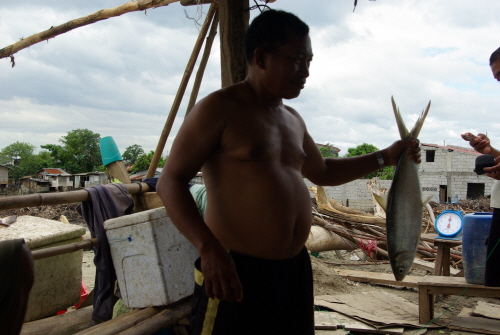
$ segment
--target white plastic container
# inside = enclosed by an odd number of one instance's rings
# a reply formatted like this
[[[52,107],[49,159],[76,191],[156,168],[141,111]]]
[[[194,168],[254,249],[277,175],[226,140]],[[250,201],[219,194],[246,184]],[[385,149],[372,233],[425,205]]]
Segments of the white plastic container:
[[[108,220],[104,224],[110,247],[113,261],[123,301],[128,308],[141,308],[168,305],[192,294],[194,286],[194,262],[198,256],[197,250],[177,229],[173,224],[164,207],[162,207]]]
[[[35,260],[34,265],[35,280],[29,296],[28,305],[24,322],[34,321],[54,314],[75,304],[79,301],[82,287],[82,266],[83,250]],[[0,227],[0,240],[8,240],[20,238],[24,238],[27,245],[32,251],[73,243],[81,241],[86,229],[80,226],[32,216],[19,216],[16,221],[8,227]]]

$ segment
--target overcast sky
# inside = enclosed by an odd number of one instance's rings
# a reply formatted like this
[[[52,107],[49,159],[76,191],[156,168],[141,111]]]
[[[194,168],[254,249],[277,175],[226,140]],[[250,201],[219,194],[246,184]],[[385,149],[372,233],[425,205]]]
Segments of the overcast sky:
[[[284,102],[301,113],[314,140],[318,143],[333,143],[344,155],[348,148],[367,142],[383,149],[399,138],[390,100],[393,94],[409,129],[430,99],[432,106],[419,138],[424,143],[468,146],[459,136],[464,132],[487,132],[494,146],[500,146],[500,85],[493,79],[489,65],[489,55],[500,46],[498,13],[500,9],[500,1],[476,0],[434,0],[376,1],[360,0],[353,14],[353,1],[307,0],[278,0],[269,7],[293,12],[309,24],[314,56],[307,83],[299,98]],[[9,58],[0,60],[0,149],[16,141],[32,143],[39,151],[42,144],[59,144],[59,139],[73,129],[86,128],[103,136],[113,136],[122,154],[129,145],[140,144],[146,152],[155,149],[199,31],[193,20],[186,18],[186,14],[203,22],[208,7],[182,7],[178,2],[165,7],[127,14],[73,30],[48,41],[36,44],[15,54],[16,66],[12,69]],[[20,39],[105,8],[112,8],[126,2],[115,0],[88,1],[25,0],[21,1],[2,1],[0,5],[0,49]],[[202,98],[220,87],[220,51],[217,37],[198,97]],[[165,155],[170,147],[184,116],[196,70],[196,66],[166,146]]]

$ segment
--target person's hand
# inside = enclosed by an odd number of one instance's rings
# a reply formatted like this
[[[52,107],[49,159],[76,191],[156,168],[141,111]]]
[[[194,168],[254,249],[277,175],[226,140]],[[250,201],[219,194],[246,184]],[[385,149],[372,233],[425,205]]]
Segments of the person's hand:
[[[410,141],[406,140],[401,140],[394,142],[391,146],[381,151],[384,158],[385,165],[390,166],[398,165],[397,164],[400,156],[403,151],[407,154],[409,159],[414,161],[416,164],[420,164],[421,160],[421,157],[419,143],[419,139]]]
[[[486,173],[484,174],[487,176],[497,180],[500,180],[500,156],[499,156],[495,158],[495,163],[497,164],[491,167],[487,167],[483,168]]]
[[[238,277],[233,259],[224,248],[219,246],[217,247],[210,248],[202,254],[200,254],[201,262],[201,267],[204,278],[206,292],[209,297],[227,301],[241,301],[243,297],[242,287]]]
[[[462,134],[461,137],[465,140],[469,142],[470,146],[474,148],[474,150],[483,154],[490,154],[492,149],[491,146],[489,138],[484,134],[480,133],[476,136],[473,136],[471,140],[467,139],[466,134]]]

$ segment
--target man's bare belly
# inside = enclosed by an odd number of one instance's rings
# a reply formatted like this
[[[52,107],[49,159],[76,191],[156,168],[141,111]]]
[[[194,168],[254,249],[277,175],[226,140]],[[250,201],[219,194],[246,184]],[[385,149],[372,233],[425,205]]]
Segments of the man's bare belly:
[[[232,179],[227,177],[223,180],[241,180],[240,183],[223,184],[214,180],[207,181],[207,208],[205,218],[207,224],[224,247],[240,253],[266,259],[286,259],[297,255],[304,245],[310,231],[312,215],[311,210],[311,204],[309,192],[300,174],[296,173],[286,175],[282,174],[266,178],[261,174],[259,178]]]

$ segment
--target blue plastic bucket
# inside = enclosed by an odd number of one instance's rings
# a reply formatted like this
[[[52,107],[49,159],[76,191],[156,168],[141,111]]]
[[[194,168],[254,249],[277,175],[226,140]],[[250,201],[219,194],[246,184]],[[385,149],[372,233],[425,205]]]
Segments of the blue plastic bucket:
[[[111,163],[116,161],[123,160],[123,159],[114,140],[111,136],[107,136],[100,139],[100,148],[103,165],[105,166]]]
[[[492,213],[477,212],[477,213],[466,214],[464,222],[462,244],[462,252],[464,272],[467,283],[484,285],[485,281],[485,263],[487,251],[486,241],[488,237],[492,219]]]

